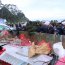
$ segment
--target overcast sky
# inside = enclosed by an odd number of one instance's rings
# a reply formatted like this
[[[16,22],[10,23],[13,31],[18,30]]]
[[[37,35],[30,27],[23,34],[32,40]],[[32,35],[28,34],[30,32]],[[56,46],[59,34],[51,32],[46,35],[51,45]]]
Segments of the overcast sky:
[[[25,16],[31,20],[41,20],[48,19],[46,20],[51,19],[64,19],[65,17],[65,0],[1,0],[3,4],[13,4],[17,5],[18,9],[22,10],[22,11],[25,15]]]

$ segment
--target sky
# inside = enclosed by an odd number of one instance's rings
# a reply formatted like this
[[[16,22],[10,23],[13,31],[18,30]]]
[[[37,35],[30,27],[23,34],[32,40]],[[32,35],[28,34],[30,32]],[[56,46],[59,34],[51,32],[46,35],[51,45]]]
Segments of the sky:
[[[18,9],[22,10],[22,11],[29,20],[44,20],[57,19],[65,19],[65,0],[1,0],[3,4],[13,4],[17,6],[18,8]]]

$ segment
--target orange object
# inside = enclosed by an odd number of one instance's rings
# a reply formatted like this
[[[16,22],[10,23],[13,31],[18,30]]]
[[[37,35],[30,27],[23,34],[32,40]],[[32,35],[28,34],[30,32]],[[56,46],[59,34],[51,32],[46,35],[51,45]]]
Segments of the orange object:
[[[50,44],[51,43],[48,43],[44,40],[43,40],[39,42],[38,45],[39,46],[45,44],[47,44],[47,46],[51,51],[52,48]]]
[[[45,40],[41,40],[43,41],[38,42],[38,45],[42,45],[42,44],[46,43]]]

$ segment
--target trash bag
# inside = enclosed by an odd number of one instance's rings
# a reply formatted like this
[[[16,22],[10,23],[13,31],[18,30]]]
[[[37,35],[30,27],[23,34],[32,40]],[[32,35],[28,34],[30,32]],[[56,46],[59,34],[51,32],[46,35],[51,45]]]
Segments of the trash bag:
[[[40,45],[36,45],[32,43],[32,44],[29,49],[29,57],[32,57],[36,55],[45,55],[50,54],[51,50],[48,46],[48,43],[44,43]]]
[[[62,42],[57,42],[59,43],[55,43],[53,46],[53,50],[56,55],[60,57],[58,58],[61,58],[65,56],[65,50],[62,45]]]
[[[62,46],[62,42],[58,42],[58,43],[56,43],[53,45],[53,49],[55,54],[58,56],[58,60],[56,60],[55,65],[65,65],[65,49],[63,48],[63,46]],[[51,62],[52,63],[52,62]],[[53,64],[52,65],[53,65]]]

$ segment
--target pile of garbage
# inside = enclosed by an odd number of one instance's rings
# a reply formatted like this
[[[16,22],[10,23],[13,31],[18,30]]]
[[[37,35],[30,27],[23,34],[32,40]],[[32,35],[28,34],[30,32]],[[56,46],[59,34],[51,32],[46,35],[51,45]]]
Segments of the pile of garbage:
[[[57,43],[55,43],[52,45],[49,42],[46,42],[43,38],[42,40],[36,43],[35,41],[33,42],[30,40],[30,38],[28,38],[25,36],[25,34],[20,34],[19,38],[18,37],[14,37],[14,38],[8,38],[8,40],[10,41],[11,44],[22,46],[25,48],[25,47],[30,47],[28,48],[28,58],[31,59],[31,60],[34,59],[35,60],[35,63],[37,62],[37,64],[33,64],[33,65],[42,65],[43,64],[43,65],[65,65],[65,49],[63,48],[62,42],[57,42]],[[3,35],[1,36],[1,38],[4,38],[4,37],[7,38],[8,35],[10,34],[6,30],[5,33],[4,32],[1,32],[1,35],[3,33]],[[40,61],[39,63],[37,61]],[[24,52],[23,53],[24,54]],[[40,58],[42,58],[40,59]],[[44,62],[43,61],[44,61]],[[43,63],[42,63],[43,62]],[[41,64],[40,64],[41,63]]]
[[[35,45],[35,42],[31,42],[30,39],[26,38],[24,34],[23,34],[19,37],[21,40],[21,46],[30,46],[28,52],[28,56],[29,58],[33,58],[37,56],[38,55],[46,55],[50,57],[52,57],[52,58],[49,63],[46,63],[46,65],[65,65],[65,50],[62,45],[62,42],[60,42],[54,43],[51,47],[50,43],[49,43],[44,40],[41,41],[36,44],[38,45]],[[49,59],[48,58],[48,60],[49,60]],[[43,65],[44,65],[44,64],[43,63]]]

